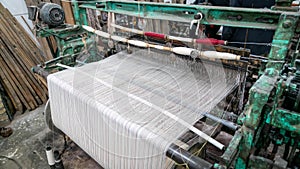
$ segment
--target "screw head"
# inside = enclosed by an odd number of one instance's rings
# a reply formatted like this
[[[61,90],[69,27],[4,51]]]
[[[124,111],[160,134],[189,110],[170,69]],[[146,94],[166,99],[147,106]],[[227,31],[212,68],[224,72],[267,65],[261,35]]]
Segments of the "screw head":
[[[282,25],[284,29],[285,28],[288,28],[292,26],[292,24],[291,20],[287,20],[285,21],[284,21]]]

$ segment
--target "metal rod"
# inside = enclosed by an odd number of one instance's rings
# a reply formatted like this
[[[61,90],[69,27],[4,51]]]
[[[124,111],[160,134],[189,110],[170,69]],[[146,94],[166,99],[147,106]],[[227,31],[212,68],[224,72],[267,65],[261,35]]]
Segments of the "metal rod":
[[[32,67],[32,69],[31,69],[33,73],[36,73],[41,76],[45,78],[46,80],[47,78],[47,77],[49,74],[49,72],[48,72],[44,69],[38,66],[34,66],[36,67]]]
[[[212,120],[222,124],[223,125],[233,130],[235,130],[239,129],[239,126],[238,126],[232,122],[222,119],[211,114],[207,113],[205,113],[204,116]]]
[[[185,150],[174,144],[171,144],[166,153],[166,156],[170,158],[176,162],[177,163],[182,164],[186,164],[187,168],[192,169],[207,169],[212,168],[212,164],[198,157],[193,155],[189,152]]]

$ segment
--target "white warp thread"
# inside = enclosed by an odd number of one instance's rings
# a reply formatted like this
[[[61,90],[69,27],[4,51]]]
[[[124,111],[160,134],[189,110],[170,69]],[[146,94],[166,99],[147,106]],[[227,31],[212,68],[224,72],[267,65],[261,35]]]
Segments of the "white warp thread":
[[[96,63],[87,64],[82,67],[59,72],[49,76],[48,81],[52,118],[55,125],[63,131],[100,164],[105,168],[126,168],[130,169],[153,168],[165,168],[165,153],[169,145],[173,142],[183,133],[187,131],[187,126],[171,118],[160,110],[164,110],[188,124],[193,124],[201,117],[201,113],[208,112],[238,84],[238,72],[213,65],[196,63],[165,55],[152,53],[142,50],[129,55],[122,52]],[[141,100],[145,100],[154,106],[147,104]],[[141,99],[133,99],[132,95]]]

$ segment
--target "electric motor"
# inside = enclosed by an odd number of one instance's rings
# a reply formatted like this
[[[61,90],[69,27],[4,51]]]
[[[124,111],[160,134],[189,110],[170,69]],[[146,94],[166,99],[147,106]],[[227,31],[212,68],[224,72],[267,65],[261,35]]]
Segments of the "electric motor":
[[[41,21],[42,21],[46,24],[50,26],[58,26],[64,23],[65,17],[64,11],[63,10],[61,6],[57,4],[51,3],[45,3],[40,9],[39,14]]]

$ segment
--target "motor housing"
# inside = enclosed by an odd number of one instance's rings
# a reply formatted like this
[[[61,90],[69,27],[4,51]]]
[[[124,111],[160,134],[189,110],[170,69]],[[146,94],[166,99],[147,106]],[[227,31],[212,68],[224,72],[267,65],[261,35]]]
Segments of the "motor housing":
[[[45,3],[40,9],[39,15],[41,20],[42,21],[46,24],[50,26],[55,26],[55,27],[60,25],[64,23],[65,18],[65,14],[61,6],[57,4],[51,3]]]
[[[28,15],[30,20],[35,21],[38,19],[41,23],[46,24],[51,27],[57,27],[63,24],[65,20],[65,14],[61,6],[57,4],[53,3],[41,3],[40,5],[36,6],[29,6],[28,9]]]

